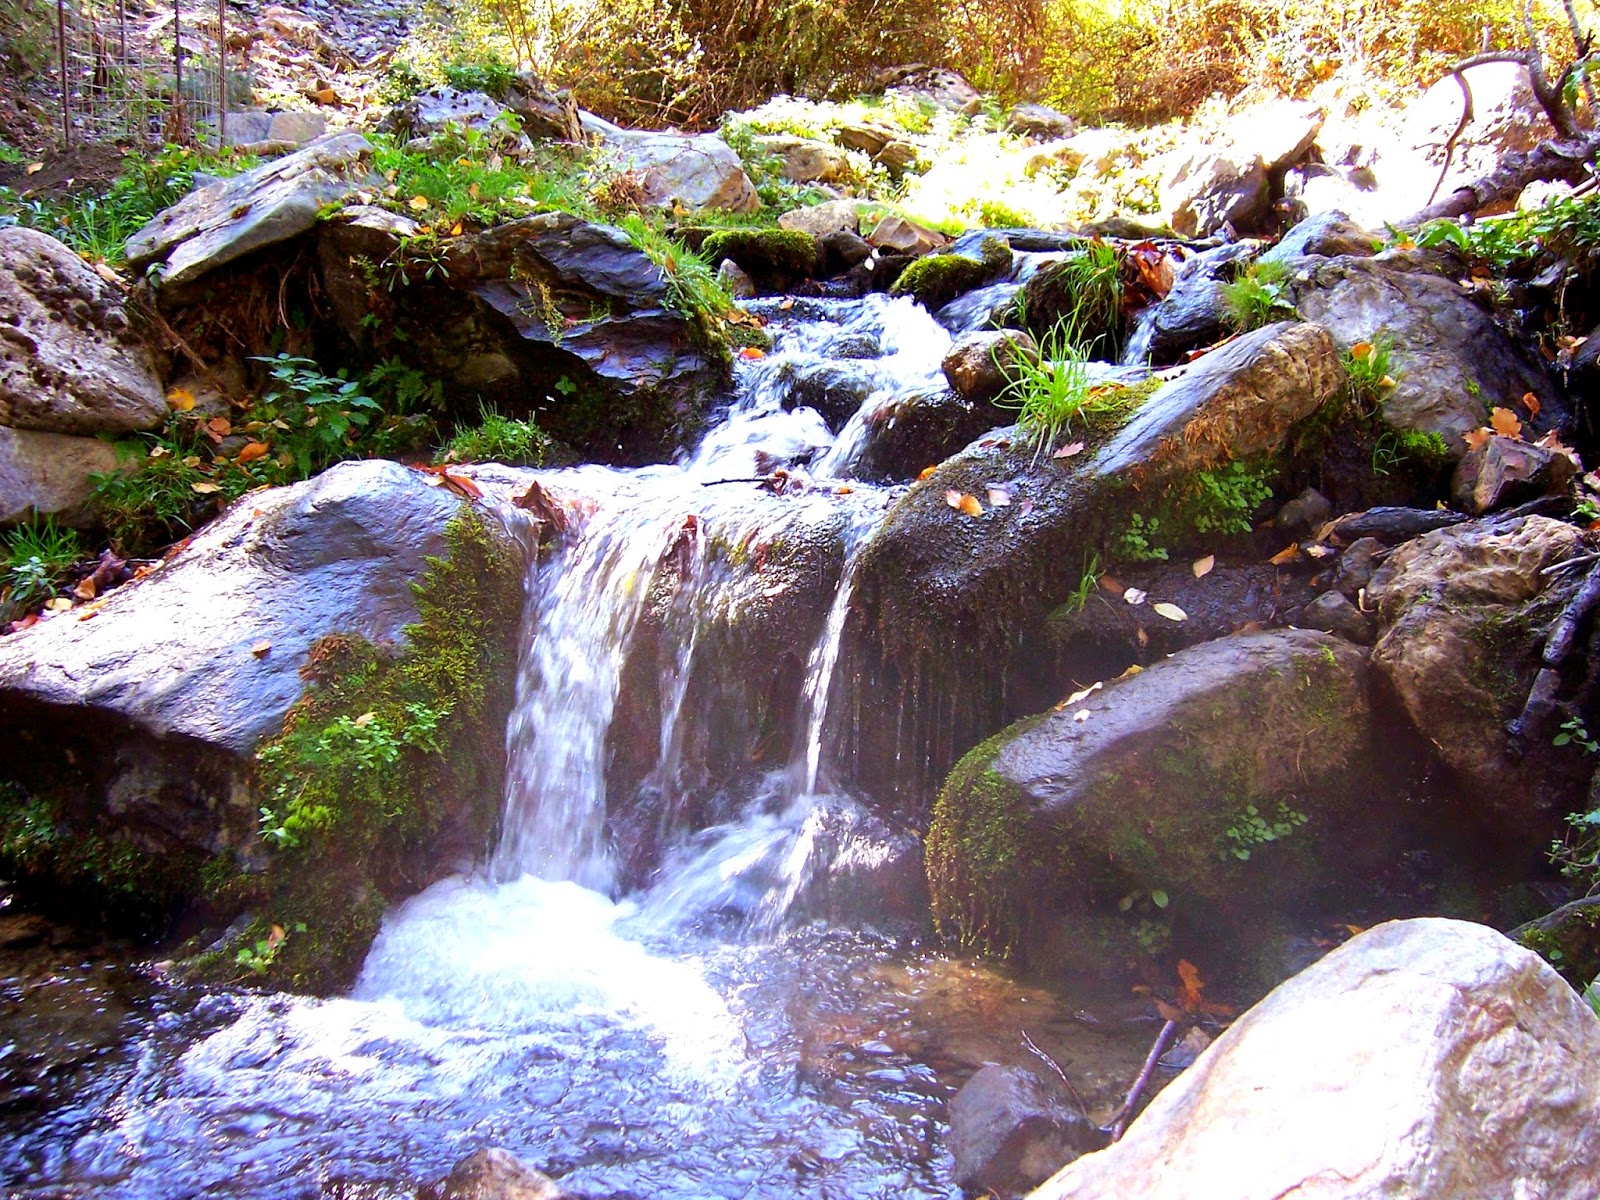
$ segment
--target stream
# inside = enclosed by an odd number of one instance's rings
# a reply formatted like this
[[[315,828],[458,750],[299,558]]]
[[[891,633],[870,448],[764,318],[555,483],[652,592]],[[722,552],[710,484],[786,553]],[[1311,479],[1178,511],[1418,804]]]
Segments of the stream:
[[[535,473],[485,470],[481,481],[512,522],[529,519],[506,501],[532,477],[567,508],[572,527],[529,573],[500,838],[484,861],[390,910],[351,994],[329,1000],[164,984],[130,952],[0,951],[0,1180],[27,1197],[409,1197],[475,1149],[502,1145],[581,1195],[617,1197],[952,1197],[944,1112],[950,1094],[984,1062],[1029,1063],[1022,1030],[1067,1068],[1092,1109],[1113,1107],[1150,1040],[1145,1024],[1097,1023],[1066,1000],[923,946],[920,929],[816,902],[836,877],[872,871],[904,851],[851,788],[851,767],[831,754],[845,685],[837,670],[858,552],[897,493],[851,478],[874,413],[893,398],[936,385],[950,333],[909,300],[874,298],[764,306],[777,340],[764,359],[739,364],[735,400],[696,450],[675,465],[622,472],[593,466]],[[686,761],[699,710],[685,698],[709,665],[703,630],[739,596],[726,548],[782,535],[831,538],[839,566],[831,600],[816,610],[786,765],[725,780],[694,779]],[[640,792],[651,798],[655,854],[646,873],[624,862],[607,819],[617,804],[607,751],[630,647],[648,617],[660,625],[658,758]],[[819,364],[848,362],[857,408],[835,428],[795,390]],[[780,465],[828,484],[780,496],[747,481]],[[717,795],[709,825],[695,795]]]

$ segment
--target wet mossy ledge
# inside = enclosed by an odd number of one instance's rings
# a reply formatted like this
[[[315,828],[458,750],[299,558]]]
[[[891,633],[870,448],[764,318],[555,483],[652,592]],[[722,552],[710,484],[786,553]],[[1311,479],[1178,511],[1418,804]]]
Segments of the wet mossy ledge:
[[[28,901],[159,940],[200,929],[174,952],[181,975],[208,982],[257,982],[282,989],[323,993],[350,985],[387,905],[419,891],[444,872],[480,856],[492,835],[501,789],[504,723],[510,702],[525,553],[499,524],[465,502],[444,527],[445,554],[428,557],[422,575],[411,583],[418,619],[405,627],[401,646],[377,645],[356,633],[331,633],[314,642],[298,672],[307,685],[276,733],[223,773],[260,814],[259,831],[247,843],[209,857],[193,850],[143,849],[138,831],[119,828],[107,813],[77,812],[83,804],[0,780],[0,870]]]
[[[256,912],[244,934],[193,960],[191,972],[210,979],[254,977],[273,986],[322,993],[349,985],[389,903],[429,885],[438,868],[479,855],[494,825],[501,788],[503,736],[521,606],[505,601],[520,594],[520,563],[505,536],[468,505],[446,527],[447,556],[430,558],[423,578],[413,584],[420,620],[407,628],[404,649],[393,654],[351,634],[331,634],[316,643],[300,671],[309,687],[285,718],[283,731],[256,751],[256,784],[261,797],[261,837],[271,848],[265,873],[230,880]]]

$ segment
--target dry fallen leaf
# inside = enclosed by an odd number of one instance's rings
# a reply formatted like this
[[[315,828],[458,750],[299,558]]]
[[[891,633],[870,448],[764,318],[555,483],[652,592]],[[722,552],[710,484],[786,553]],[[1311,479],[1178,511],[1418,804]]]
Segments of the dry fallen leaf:
[[[1127,604],[1136,606],[1143,604],[1147,598],[1147,592],[1137,588],[1129,587],[1123,591],[1122,598]]]
[[[1102,574],[1096,583],[1102,590],[1115,597],[1121,597],[1125,591],[1125,586],[1108,574]]]
[[[970,517],[981,516],[984,510],[976,497],[971,495],[962,495],[958,506],[961,512]]]
[[[1480,427],[1464,434],[1463,437],[1469,449],[1475,450],[1484,446],[1492,435],[1492,431],[1487,427]]]
[[[1371,353],[1373,348],[1371,343],[1363,341],[1352,345],[1350,353],[1352,359],[1359,360],[1365,360]]]
[[[1167,619],[1176,622],[1182,622],[1188,620],[1188,614],[1181,608],[1169,602],[1157,602],[1151,606],[1153,611]]]
[[[1131,664],[1123,673],[1116,678],[1121,679],[1127,679],[1143,672],[1144,668],[1138,664]]]
[[[1530,391],[1524,394],[1521,398],[1521,402],[1528,412],[1530,416],[1536,417],[1540,414],[1541,404],[1536,394]]]
[[[191,484],[191,488],[196,494],[207,495],[219,493],[221,490],[220,486],[215,483],[206,481],[199,481]]]
[[[365,727],[371,724],[376,717],[375,711],[369,711],[355,718],[354,724],[359,727]]]
[[[83,601],[93,600],[98,594],[98,588],[92,575],[80,581],[73,590],[73,595]]]
[[[1208,555],[1195,561],[1192,565],[1192,574],[1197,579],[1205,577],[1215,568],[1215,555]]]
[[[1514,438],[1519,437],[1521,433],[1521,421],[1508,409],[1496,406],[1492,409],[1490,415],[1490,425],[1494,433],[1504,436]]]
[[[760,348],[747,346],[740,349],[739,354],[740,358],[749,361],[758,361],[765,357],[765,352]]]
[[[189,390],[175,387],[167,394],[167,403],[172,410],[179,412],[186,412],[192,410],[195,404],[195,398]]]
[[[236,462],[241,464],[254,461],[267,455],[269,451],[269,447],[267,443],[256,441],[251,441],[241,448],[236,456]]]
[[[1300,553],[1299,545],[1292,544],[1269,559],[1270,563],[1274,565],[1285,565],[1299,559]]]
[[[1085,450],[1085,443],[1077,441],[1062,446],[1052,453],[1052,459],[1067,459],[1075,456]]]
[[[920,482],[930,478],[937,470],[937,464],[925,467],[917,476],[917,481]]]
[[[992,507],[1008,507],[1011,502],[1010,492],[1006,489],[1001,487],[991,487],[986,490],[989,503]]]
[[[229,436],[232,432],[232,426],[230,420],[223,416],[217,416],[206,422],[206,427],[209,432],[219,437]]]
[[[1074,715],[1074,720],[1079,723],[1087,721],[1091,715],[1091,710],[1083,709],[1078,711]]]
[[[1098,682],[1073,693],[1064,701],[1064,706],[1070,706],[1080,702],[1103,687],[1103,682]]]
[[[429,206],[429,202],[427,198],[419,194],[412,197],[408,202],[408,207],[415,211],[425,211]]]
[[[271,641],[261,641],[251,646],[250,652],[255,657],[259,659],[264,657],[271,651]]]
[[[1301,547],[1303,553],[1308,557],[1319,560],[1333,555],[1337,552],[1331,547],[1320,543],[1309,543]]]
[[[41,161],[32,163],[26,168],[26,175],[31,176],[41,171],[45,164]]]
[[[781,311],[788,311],[794,307],[794,299],[792,298],[785,298],[778,306]]]

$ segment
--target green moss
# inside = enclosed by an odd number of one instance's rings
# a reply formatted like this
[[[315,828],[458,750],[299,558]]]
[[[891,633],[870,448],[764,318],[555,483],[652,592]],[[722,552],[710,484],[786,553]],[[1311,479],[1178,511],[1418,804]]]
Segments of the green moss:
[[[320,639],[301,671],[311,686],[286,716],[283,732],[257,749],[263,835],[275,850],[263,885],[262,928],[289,931],[258,974],[273,984],[318,992],[345,984],[369,941],[389,897],[405,894],[428,882],[421,874],[428,850],[450,831],[464,827],[481,835],[492,825],[498,795],[499,733],[491,714],[503,698],[519,611],[520,575],[514,552],[474,509],[466,506],[447,528],[448,557],[430,559],[423,579],[414,585],[420,620],[408,628],[405,652],[388,655],[352,633]]]
[[[981,240],[978,259],[956,254],[929,254],[909,264],[890,288],[892,296],[911,296],[932,313],[962,295],[991,282],[1012,263],[1010,249],[1001,238],[986,237]]]
[[[74,912],[88,912],[121,930],[144,933],[161,926],[196,888],[208,863],[200,854],[151,853],[122,838],[73,829],[54,798],[31,795],[15,784],[0,780],[0,872],[50,907],[68,903]]]
[[[710,234],[702,244],[701,253],[708,262],[715,264],[729,258],[740,267],[754,275],[775,271],[807,277],[816,269],[816,244],[812,235],[801,230],[765,229],[731,229]]]

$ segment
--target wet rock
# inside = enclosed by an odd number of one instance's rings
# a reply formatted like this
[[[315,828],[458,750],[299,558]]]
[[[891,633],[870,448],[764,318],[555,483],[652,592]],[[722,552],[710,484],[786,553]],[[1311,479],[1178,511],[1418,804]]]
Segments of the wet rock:
[[[1341,555],[1334,575],[1333,586],[1349,600],[1358,601],[1363,591],[1369,586],[1372,576],[1386,554],[1384,543],[1375,537],[1362,537],[1351,543]]]
[[[855,361],[819,357],[786,364],[783,372],[787,407],[809,407],[821,415],[831,432],[837,433],[854,414],[877,386],[876,377],[870,368]]]
[[[838,231],[859,232],[859,200],[841,199],[785,212],[777,220],[780,229],[800,230],[821,238]]]
[[[1006,115],[1006,126],[1009,131],[1020,136],[1028,136],[1040,139],[1063,139],[1071,137],[1075,130],[1075,124],[1069,116],[1045,105],[1035,104],[1020,104],[1013,107]]]
[[[1507,860],[1543,849],[1554,818],[1578,807],[1588,776],[1578,754],[1564,754],[1542,737],[1513,742],[1504,726],[1523,709],[1549,626],[1576,586],[1571,573],[1545,576],[1544,569],[1576,553],[1581,535],[1571,524],[1531,515],[1478,520],[1430,533],[1397,547],[1372,577],[1367,596],[1378,608],[1383,627],[1372,662],[1416,728],[1427,738],[1479,822],[1502,837]]]
[[[1000,238],[985,238],[974,255],[943,253],[925,255],[906,266],[889,290],[891,295],[910,295],[931,312],[937,311],[961,295],[995,281],[1013,265],[1012,253]]]
[[[1316,489],[1307,487],[1301,494],[1285,504],[1276,514],[1275,523],[1281,529],[1292,532],[1309,530],[1314,533],[1333,515],[1330,502]]]
[[[571,1200],[571,1194],[549,1177],[527,1165],[508,1151],[497,1147],[477,1152],[457,1163],[448,1176],[433,1193],[435,1200]]]
[[[751,276],[760,291],[769,293],[787,290],[796,283],[810,277],[816,269],[817,249],[815,239],[806,232],[781,230],[729,230],[711,234],[703,241],[702,252],[711,261],[732,260]]]
[[[112,444],[99,439],[8,428],[0,424],[0,525],[26,520],[29,514],[54,515],[61,524],[83,528],[93,525],[96,518],[91,501],[94,486],[92,476],[126,469]]]
[[[1327,535],[1341,542],[1352,543],[1369,538],[1387,546],[1393,546],[1424,534],[1459,524],[1469,519],[1466,515],[1446,510],[1397,507],[1377,507],[1361,512],[1342,516],[1333,523]]]
[[[0,424],[60,434],[126,433],[160,426],[168,411],[152,350],[130,321],[118,289],[91,270],[77,255],[53,238],[28,228],[0,228]]]
[[[1255,254],[1250,243],[1231,243],[1203,251],[1187,260],[1178,271],[1171,291],[1150,312],[1149,362],[1158,366],[1181,362],[1188,352],[1220,340],[1231,330],[1222,287],[1234,265],[1246,262]]]
[[[361,134],[346,132],[323,137],[301,150],[190,194],[129,238],[125,251],[130,269],[140,273],[160,263],[159,279],[164,289],[177,288],[254,251],[287,240],[313,229],[324,207],[345,200],[363,186],[377,186],[367,162],[372,148]]]
[[[817,277],[823,279],[833,278],[868,260],[872,254],[872,247],[856,233],[846,229],[838,229],[819,237],[817,241]]]
[[[1291,629],[1236,635],[1191,647],[1061,708],[1024,720],[971,751],[951,773],[935,805],[928,837],[928,867],[935,917],[945,938],[995,951],[1013,949],[1033,968],[1069,971],[1097,957],[1108,971],[1136,948],[1140,920],[1159,927],[1175,951],[1203,964],[1223,961],[1248,974],[1269,968],[1258,961],[1314,895],[1336,891],[1355,877],[1352,862],[1393,841],[1397,828],[1361,780],[1373,736],[1365,650],[1323,633]],[[1271,753],[1261,753],[1262,730],[1270,730]],[[1145,896],[1157,897],[1147,912],[1134,910]]]
[[[1494,434],[1477,446],[1469,448],[1456,467],[1452,481],[1452,499],[1457,507],[1476,516],[1542,496],[1562,493],[1579,468],[1572,455]]]
[[[1292,425],[1313,412],[1343,387],[1345,374],[1328,330],[1314,324],[1281,322],[1249,333],[1197,360],[1188,370],[1156,391],[1097,456],[1094,469],[1109,476],[1138,469],[1147,478],[1170,476],[1276,449]]]
[[[713,134],[689,135],[611,130],[603,138],[621,168],[639,173],[646,200],[651,206],[669,209],[679,206],[689,210],[717,210],[738,213],[754,212],[762,204],[736,153],[720,138]]]
[[[1376,635],[1376,623],[1373,616],[1360,610],[1352,601],[1339,591],[1327,591],[1303,608],[1298,624],[1306,628],[1328,632],[1360,645],[1372,645]]]
[[[1514,343],[1453,279],[1405,269],[1379,259],[1302,260],[1303,270],[1293,278],[1294,301],[1303,318],[1326,325],[1343,353],[1356,343],[1384,337],[1392,343],[1392,375],[1398,383],[1383,398],[1381,407],[1385,422],[1397,429],[1441,434],[1457,456],[1465,450],[1463,434],[1484,424],[1489,406],[1516,406],[1523,395],[1532,392],[1540,403],[1540,416],[1532,422],[1540,431],[1562,425],[1571,415],[1542,365]]]
[[[1027,333],[1016,330],[995,330],[969,333],[958,339],[942,362],[942,370],[952,389],[959,395],[971,401],[986,403],[996,399],[1009,384],[1014,363],[1020,359],[1036,364],[1039,360],[1038,347]]]
[[[1600,975],[1600,897],[1586,897],[1561,906],[1552,912],[1509,931],[1508,937],[1538,954],[1553,966],[1577,989],[1589,987]]]
[[[756,138],[756,144],[764,154],[781,159],[779,172],[783,179],[797,183],[830,183],[844,176],[850,170],[850,161],[844,152],[836,146],[812,139],[788,135],[766,135]]]
[[[1027,1070],[990,1064],[981,1068],[952,1098],[949,1105],[949,1147],[954,1160],[953,1181],[966,1192],[1003,1198],[1015,1197],[1032,1190],[1073,1159],[1103,1147],[1108,1139],[1085,1116],[1059,1101]]]
[[[924,469],[942,461],[994,426],[1001,415],[989,404],[976,402],[941,387],[914,391],[886,400],[869,415],[866,439],[856,463],[856,473],[863,478],[882,481],[905,481],[917,477]]]
[[[1285,233],[1273,247],[1260,256],[1263,260],[1289,263],[1298,258],[1310,256],[1333,257],[1367,257],[1373,255],[1384,240],[1369,230],[1361,228],[1341,211],[1324,211],[1302,220]]]
[[[906,254],[917,256],[927,254],[945,245],[949,240],[943,235],[898,216],[886,216],[880,220],[866,236],[866,240],[877,250],[891,254]]]
[[[1257,1200],[1295,1194],[1349,1200],[1396,1194],[1428,1200],[1520,1195],[1582,1200],[1600,1190],[1600,1151],[1590,1133],[1600,1114],[1600,1024],[1575,992],[1536,957],[1486,927],[1440,918],[1386,923],[1362,934],[1288,982],[1246,1013],[1181,1077],[1162,1091],[1115,1146],[1072,1163],[1033,1194],[1033,1200],[1174,1200],[1210,1194]]]
[[[58,619],[0,641],[0,696],[6,706],[63,706],[113,714],[157,737],[184,736],[242,755],[276,730],[305,685],[298,672],[313,641],[331,632],[355,632],[378,644],[395,644],[418,615],[410,583],[423,572],[426,556],[445,554],[444,528],[462,503],[448,491],[427,485],[424,474],[384,460],[342,463],[306,483],[254,494],[194,537],[185,549],[149,576],[109,593],[94,620]],[[152,620],[152,614],[182,614],[182,620]],[[252,653],[261,642],[271,643],[270,653]]]

